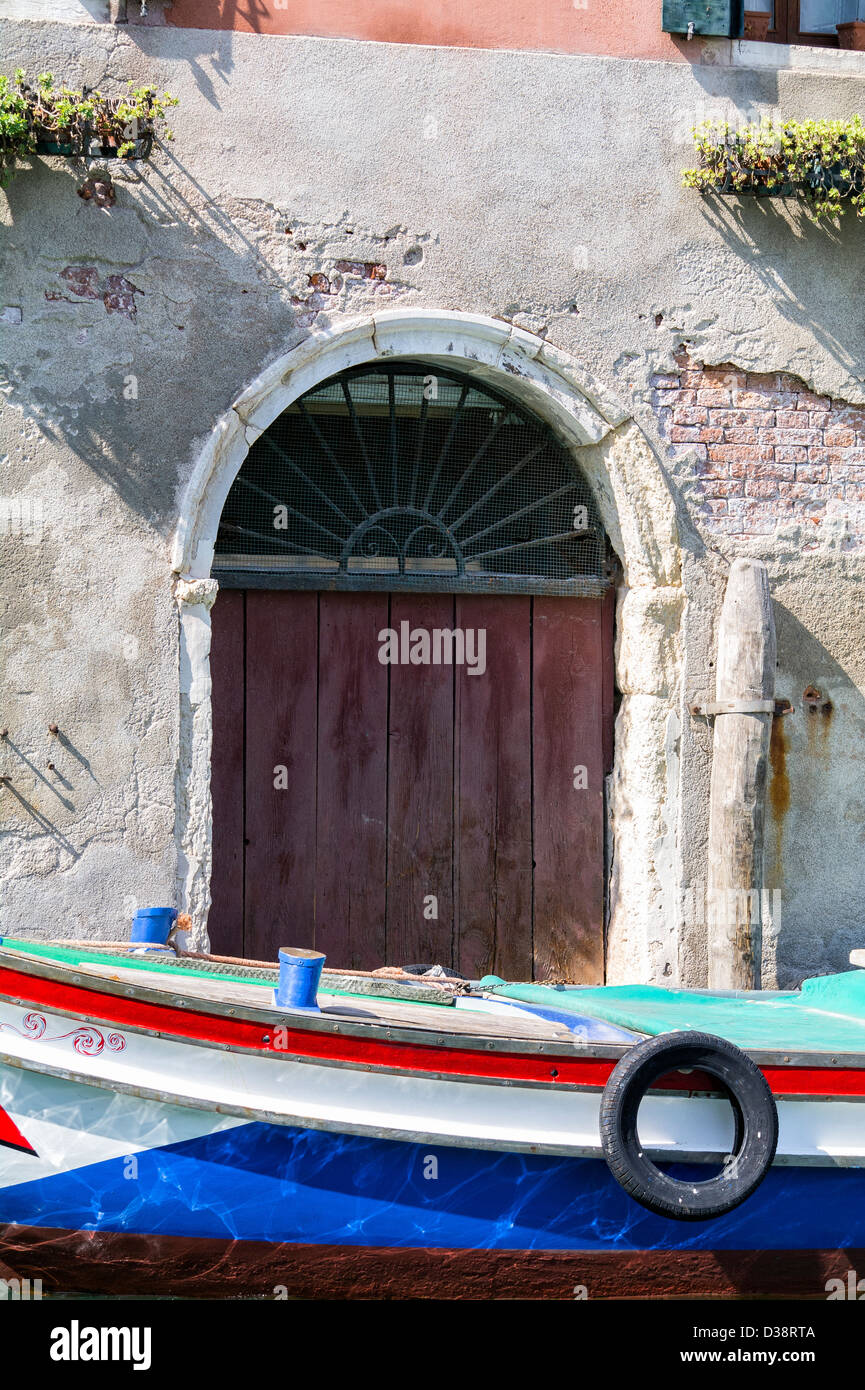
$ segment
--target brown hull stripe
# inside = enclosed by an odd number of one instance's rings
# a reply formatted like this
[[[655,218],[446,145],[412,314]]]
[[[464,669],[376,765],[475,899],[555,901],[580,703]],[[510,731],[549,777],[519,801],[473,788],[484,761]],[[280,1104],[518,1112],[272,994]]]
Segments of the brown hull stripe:
[[[42,1279],[44,1291],[208,1297],[241,1296],[354,1299],[468,1299],[484,1301],[515,1298],[573,1300],[584,1287],[588,1299],[782,1297],[825,1300],[827,1279],[846,1279],[848,1270],[865,1268],[865,1250],[562,1252],[369,1248],[241,1242],[159,1235],[142,1236],[100,1232],[79,1232],[0,1225],[0,1271],[4,1264],[20,1278]]]

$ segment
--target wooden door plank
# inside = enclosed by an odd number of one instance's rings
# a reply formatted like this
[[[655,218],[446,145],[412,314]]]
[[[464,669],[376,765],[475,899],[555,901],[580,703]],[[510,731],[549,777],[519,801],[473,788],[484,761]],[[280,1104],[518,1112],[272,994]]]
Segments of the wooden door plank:
[[[453,667],[447,665],[389,665],[390,681],[388,799],[387,962],[401,965],[438,963],[451,967],[453,956],[453,896],[454,784]],[[403,621],[413,630],[453,629],[454,599],[447,595],[394,594],[391,598],[390,626],[399,634]],[[424,917],[424,899],[435,896],[437,918]]]
[[[533,727],[535,886],[534,948],[536,977],[591,984],[603,983],[603,760],[602,679],[603,600],[537,597],[533,605]],[[586,788],[575,788],[575,768],[586,768]]]
[[[320,594],[316,914],[316,948],[326,953],[331,966],[353,969],[374,969],[386,963],[387,739],[388,670],[379,660],[379,633],[388,626],[388,595],[371,593]]]
[[[615,643],[616,589],[612,584],[603,597],[602,663],[603,773],[607,776],[612,772],[614,763],[615,713]]]
[[[245,594],[242,590],[221,590],[211,613],[212,746],[211,789],[213,825],[212,839],[211,904],[207,923],[212,951],[222,954],[241,954],[243,946],[244,882],[244,705]]]
[[[531,599],[526,596],[488,597],[460,596],[456,606],[457,626],[465,630],[485,630],[486,671],[472,676],[466,666],[456,669],[458,772],[458,844],[457,969],[474,979],[491,972],[512,980],[532,979],[532,780],[531,757]]]
[[[246,906],[244,947],[246,956],[275,960],[280,945],[314,947],[315,908],[316,768],[317,708],[318,594],[287,591],[248,591],[247,600]],[[276,777],[286,786],[274,786]]]

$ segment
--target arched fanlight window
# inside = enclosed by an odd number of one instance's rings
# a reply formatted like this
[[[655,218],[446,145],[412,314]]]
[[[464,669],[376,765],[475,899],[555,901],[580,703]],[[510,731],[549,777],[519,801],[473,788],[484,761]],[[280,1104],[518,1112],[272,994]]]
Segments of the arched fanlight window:
[[[227,585],[333,589],[392,589],[500,592],[599,593],[604,587],[605,539],[592,494],[569,453],[541,420],[468,374],[414,362],[393,362],[348,370],[311,390],[280,415],[252,446],[226,500],[217,539],[214,570]]]

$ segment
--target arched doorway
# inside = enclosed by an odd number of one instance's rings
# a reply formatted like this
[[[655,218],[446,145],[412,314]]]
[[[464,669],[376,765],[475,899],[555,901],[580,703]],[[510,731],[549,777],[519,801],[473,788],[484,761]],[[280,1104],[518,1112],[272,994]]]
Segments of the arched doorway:
[[[302,394],[252,444],[224,505],[212,569],[221,591],[212,615],[213,739],[213,864],[209,928],[213,950],[273,959],[280,944],[317,945],[337,965],[359,968],[438,961],[474,976],[491,970],[513,978],[554,977],[593,983],[603,978],[603,780],[612,763],[612,623],[604,536],[592,493],[569,452],[531,410],[456,366],[390,359],[349,369]]]

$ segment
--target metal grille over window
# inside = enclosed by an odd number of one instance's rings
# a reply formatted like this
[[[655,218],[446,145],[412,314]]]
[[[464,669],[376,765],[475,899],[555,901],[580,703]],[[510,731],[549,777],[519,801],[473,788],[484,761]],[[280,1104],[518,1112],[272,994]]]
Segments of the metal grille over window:
[[[595,594],[604,590],[605,539],[591,492],[573,460],[548,427],[518,405],[465,374],[417,363],[395,362],[384,367],[352,369],[311,390],[288,409],[254,443],[225,503],[217,539],[214,569],[224,586],[259,587]]]

